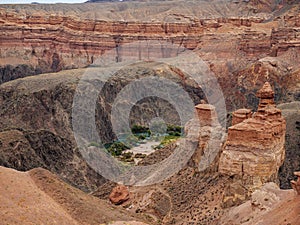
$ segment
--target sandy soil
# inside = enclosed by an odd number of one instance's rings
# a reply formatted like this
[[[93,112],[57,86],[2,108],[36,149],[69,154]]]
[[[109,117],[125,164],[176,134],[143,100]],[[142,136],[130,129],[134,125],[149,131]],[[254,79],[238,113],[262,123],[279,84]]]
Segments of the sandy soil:
[[[128,222],[142,220],[144,219],[134,217],[135,215],[127,211],[116,207],[112,205],[107,201],[101,200],[85,193],[65,183],[48,171],[40,168],[34,169],[28,172],[21,172],[0,166],[0,216],[1,220],[0,224],[57,224],[61,225],[82,224],[114,224],[119,225],[124,224],[141,225],[146,223]],[[127,221],[125,222],[113,222],[115,221]]]
[[[160,142],[154,141],[147,141],[146,143],[142,144],[141,144],[138,146],[134,147],[129,150],[125,151],[127,152],[131,152],[135,154],[139,153],[148,155],[156,151],[152,148],[152,146],[156,146],[160,144]]]

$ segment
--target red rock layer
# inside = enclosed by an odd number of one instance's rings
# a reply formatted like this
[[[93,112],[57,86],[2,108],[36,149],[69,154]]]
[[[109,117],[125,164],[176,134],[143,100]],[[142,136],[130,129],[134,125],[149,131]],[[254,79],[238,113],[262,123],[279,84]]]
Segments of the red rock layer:
[[[218,120],[215,108],[213,105],[207,104],[199,104],[195,107],[196,109],[200,124],[201,127],[206,126],[213,126],[217,124],[218,124]]]
[[[184,47],[188,49],[196,49],[202,41],[200,40],[207,30],[219,28],[226,24],[236,27],[250,27],[252,23],[258,23],[262,20],[255,18],[230,18],[208,19],[192,19],[188,22],[137,22],[111,21],[81,20],[73,16],[65,16],[49,14],[41,12],[24,15],[20,15],[15,12],[8,11],[4,8],[0,10],[0,65],[11,64],[27,64],[35,66],[44,67],[50,71],[56,71],[61,69],[76,68],[84,67],[94,62],[94,60],[106,51],[120,46],[124,44],[142,40],[168,41]],[[151,51],[157,53],[157,57],[160,58],[164,55],[163,45],[158,44],[157,48]],[[127,57],[125,53],[122,57]]]

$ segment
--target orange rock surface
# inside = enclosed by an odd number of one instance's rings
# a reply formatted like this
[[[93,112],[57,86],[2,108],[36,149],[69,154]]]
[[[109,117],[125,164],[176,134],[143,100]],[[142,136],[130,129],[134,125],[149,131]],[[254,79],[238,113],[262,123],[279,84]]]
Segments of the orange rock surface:
[[[252,115],[252,111],[249,109],[240,109],[233,112],[232,117],[232,125],[234,125],[242,122],[247,119],[251,118]]]
[[[213,126],[217,124],[218,124],[218,120],[215,108],[213,105],[207,104],[199,104],[195,107],[196,109],[200,124],[200,126]]]
[[[257,95],[260,99],[258,110],[252,117],[234,125],[229,127],[227,140],[225,144],[220,158],[219,171],[223,174],[236,177],[245,185],[247,191],[244,193],[251,192],[260,187],[265,183],[270,181],[277,182],[278,171],[283,162],[285,154],[285,150],[284,146],[285,142],[286,123],[284,118],[281,116],[281,112],[273,103],[274,93],[269,83],[265,83],[262,89],[258,91]]]
[[[123,185],[119,185],[115,187],[114,187],[110,195],[109,194],[109,198],[112,203],[117,205],[121,204],[129,199],[129,191],[127,187]]]

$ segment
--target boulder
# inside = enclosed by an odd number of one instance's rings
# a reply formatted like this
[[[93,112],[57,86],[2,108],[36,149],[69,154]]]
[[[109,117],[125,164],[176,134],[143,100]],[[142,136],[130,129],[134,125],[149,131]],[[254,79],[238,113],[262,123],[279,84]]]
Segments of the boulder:
[[[129,199],[129,191],[127,187],[123,185],[117,185],[117,186],[113,188],[111,194],[110,192],[109,198],[112,203],[116,205],[122,204],[123,203]]]

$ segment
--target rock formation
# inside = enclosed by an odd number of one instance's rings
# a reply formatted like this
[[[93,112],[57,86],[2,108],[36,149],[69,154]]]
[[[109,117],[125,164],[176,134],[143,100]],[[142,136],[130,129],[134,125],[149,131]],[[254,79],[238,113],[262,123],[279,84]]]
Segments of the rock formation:
[[[94,171],[82,158],[78,149],[74,148],[72,142],[68,139],[53,133],[48,130],[26,131],[15,129],[0,131],[0,165],[3,166],[16,169],[20,171],[25,171],[40,167],[41,167],[50,171],[61,177],[65,181],[72,185],[85,191],[89,191],[94,189],[105,181],[103,177]]]
[[[219,166],[219,172],[226,175],[231,176],[236,179],[239,187],[233,182],[234,186],[225,198],[224,200],[229,205],[233,204],[244,198],[256,189],[260,187],[265,183],[271,181],[278,182],[278,171],[283,162],[285,154],[285,147],[284,149],[285,140],[286,124],[284,119],[281,115],[281,111],[277,109],[274,103],[274,92],[268,82],[263,85],[262,89],[257,92],[257,96],[260,100],[257,112],[254,113],[252,117],[235,124],[228,129],[228,137],[223,149],[220,159]],[[233,115],[240,115],[242,111],[239,111]],[[240,189],[240,191],[236,191],[236,189]],[[249,111],[246,112],[250,115]]]
[[[82,159],[75,146],[71,131],[71,116],[72,100],[76,83],[84,72],[76,70],[7,82],[24,76],[88,66],[94,62],[108,50],[118,47],[116,61],[121,61],[132,53],[120,50],[122,45],[141,40],[167,41],[197,52],[215,74],[223,89],[229,111],[242,106],[249,107],[256,107],[255,91],[267,80],[272,80],[276,91],[276,97],[268,84],[258,94],[260,101],[258,111],[254,114],[248,109],[237,110],[233,114],[233,123],[218,167],[217,159],[224,139],[224,132],[217,122],[214,106],[202,104],[195,107],[201,123],[187,125],[186,132],[192,132],[198,125],[200,131],[192,136],[199,144],[189,166],[155,188],[160,188],[150,196],[152,203],[136,209],[137,204],[132,204],[132,210],[144,210],[151,213],[155,212],[159,218],[170,224],[184,224],[188,223],[213,224],[223,212],[220,203],[224,194],[224,205],[229,206],[244,201],[252,191],[268,181],[277,181],[277,172],[284,155],[284,121],[274,105],[274,96],[276,101],[300,100],[300,90],[296,83],[300,80],[299,60],[300,44],[299,39],[300,7],[296,5],[287,7],[274,5],[275,1],[244,1],[221,1],[221,8],[218,1],[156,1],[154,6],[149,7],[149,3],[122,4],[76,5],[0,5],[0,83],[9,82],[0,86],[0,165],[24,170],[39,166],[49,169],[73,185],[89,191],[102,182],[102,177],[95,174]],[[141,69],[140,74],[133,72],[132,68],[127,68],[107,83],[104,93],[110,93],[101,100],[103,108],[97,108],[97,126],[100,134],[109,139],[114,134],[108,121],[110,106],[118,92],[131,81],[146,74],[153,75],[157,72]],[[252,203],[259,208],[268,209],[271,194],[266,201],[263,192],[254,195]],[[179,82],[197,101],[203,97],[191,83],[188,78]],[[164,44],[158,44],[153,50],[158,58],[167,56],[169,51]],[[52,188],[53,180],[43,183],[44,175],[36,177],[40,189]],[[152,98],[146,107],[136,107],[131,119],[136,123],[141,119],[135,116],[154,102]],[[63,202],[70,189],[60,193],[59,187],[52,195]],[[152,157],[151,164],[169,154],[164,153]],[[168,113],[167,107],[162,107],[167,119],[174,115]],[[116,190],[113,195],[127,195],[125,191]],[[204,175],[200,172],[207,168],[212,169]],[[297,191],[299,181],[292,183]],[[214,172],[217,168],[222,172],[222,176]],[[153,109],[150,116],[155,115],[157,111]],[[74,199],[81,204],[82,200]],[[163,103],[156,105],[167,106]]]
[[[188,123],[185,128],[185,133],[191,137],[190,141],[194,142],[198,142],[198,146],[195,151],[189,164],[193,167],[198,171],[203,171],[209,168],[211,170],[217,170],[216,164],[221,148],[225,138],[225,131],[219,123],[217,114],[214,106],[206,103],[202,103],[195,106],[197,117],[198,115],[198,120],[195,121],[193,120]]]
[[[292,180],[291,182],[292,188],[296,191],[299,196],[300,194],[300,172],[294,172],[294,175],[297,176],[297,181]]]
[[[109,197],[110,200],[113,204],[118,205],[123,203],[129,199],[129,191],[127,187],[123,185],[119,185],[115,187],[114,187]]]
[[[197,52],[200,56],[210,67],[217,77],[223,90],[228,111],[244,106],[252,108],[256,104],[254,92],[270,77],[276,84],[276,100],[280,101],[297,97],[300,92],[294,81],[299,79],[295,73],[298,69],[299,39],[299,6],[294,6],[278,12],[278,18],[273,19],[269,9],[275,10],[274,1],[258,1],[263,3],[258,4],[244,1],[232,2],[202,1],[198,4],[192,2],[184,3],[184,7],[177,7],[178,1],[157,1],[155,6],[144,3],[116,3],[112,4],[106,3],[97,4],[71,5],[35,5],[25,6],[1,5],[0,14],[0,83],[26,76],[49,72],[55,72],[60,70],[85,67],[93,63],[109,50],[116,48],[116,61],[121,61],[132,54],[121,47],[125,44],[141,41],[156,41],[161,43],[149,51],[159,58],[168,56],[169,50],[164,43],[169,42]],[[141,51],[142,47],[136,46],[134,52]],[[267,7],[264,13],[257,13]],[[219,7],[225,9],[220,13]],[[187,12],[183,9],[192,9]]]
[[[43,167],[58,175],[76,187],[86,191],[91,191],[104,182],[103,178],[92,169],[88,165],[82,157],[74,139],[71,121],[72,104],[77,82],[84,73],[95,71],[99,68],[82,69],[62,71],[55,73],[33,76],[4,83],[0,87],[0,165],[24,171],[39,167]],[[201,90],[194,84],[172,70],[169,66],[155,63],[140,63],[138,67],[130,66],[118,71],[118,74],[107,81],[103,88],[103,92],[97,105],[96,122],[101,139],[104,143],[108,143],[114,139],[110,117],[111,107],[117,95],[126,85],[135,80],[147,76],[159,76],[170,79],[185,88],[195,102],[199,102],[202,95]],[[158,98],[145,98],[133,107],[130,116],[130,124],[140,124],[145,125],[156,116],[163,118],[167,123],[176,124],[180,119],[173,106],[169,103]],[[104,84],[100,76],[95,84]],[[136,90],[132,90],[132,94],[136,94]],[[144,88],[149,88],[146,83]]]
[[[200,125],[201,127],[206,126],[215,126],[219,125],[217,114],[214,106],[209,104],[205,104],[199,104],[195,106],[197,114],[199,119]]]

